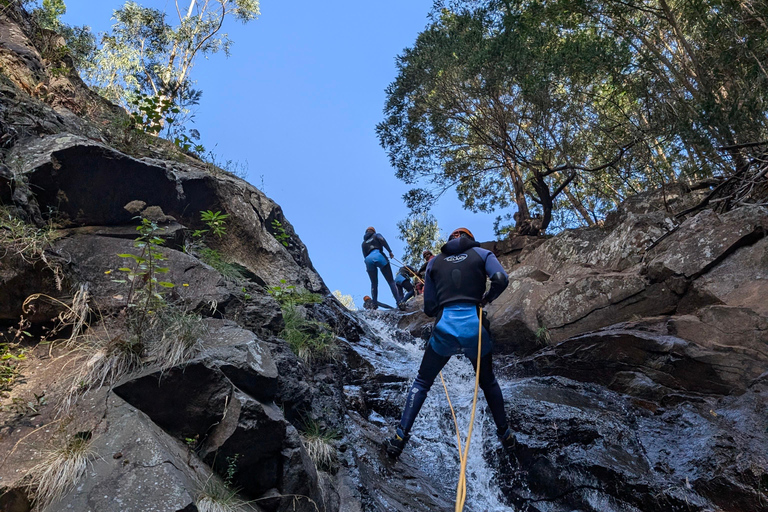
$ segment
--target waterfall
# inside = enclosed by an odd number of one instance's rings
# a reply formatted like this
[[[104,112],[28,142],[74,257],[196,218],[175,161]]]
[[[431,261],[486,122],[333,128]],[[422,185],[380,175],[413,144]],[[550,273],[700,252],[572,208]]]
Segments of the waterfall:
[[[456,440],[456,431],[442,384],[438,376],[411,431],[411,439],[405,450],[413,455],[423,472],[447,489],[455,489],[460,471],[460,463]],[[392,323],[398,317],[391,313],[365,312],[358,316],[379,339],[373,340],[365,338],[355,345],[355,350],[372,364],[378,373],[400,377],[405,380],[401,395],[392,399],[397,401],[396,406],[400,411],[404,402],[407,390],[415,377],[422,358],[424,342],[396,329]],[[496,429],[489,412],[481,389],[477,403],[477,409],[466,472],[467,482],[467,495],[465,512],[512,511],[516,510],[502,501],[497,472],[486,459],[484,452],[498,449],[500,445],[495,433]],[[463,444],[465,442],[470,419],[475,380],[475,375],[469,360],[462,356],[453,356],[442,371],[458,421]],[[397,420],[388,419],[386,423],[390,431]],[[449,496],[450,502],[456,498]]]

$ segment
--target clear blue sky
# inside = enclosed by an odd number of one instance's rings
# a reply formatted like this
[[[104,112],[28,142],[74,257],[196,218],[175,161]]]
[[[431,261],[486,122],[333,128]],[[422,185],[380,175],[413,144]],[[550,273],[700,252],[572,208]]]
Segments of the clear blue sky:
[[[324,1],[289,1],[261,0],[261,17],[245,26],[231,20],[223,28],[234,42],[229,59],[221,53],[198,61],[192,75],[203,94],[193,127],[200,131],[203,144],[224,159],[248,163],[247,179],[279,204],[309,250],[312,261],[330,289],[352,295],[359,307],[371,288],[359,250],[365,228],[371,224],[386,237],[399,259],[405,248],[397,236],[396,223],[408,215],[400,196],[410,187],[397,179],[375,134],[375,125],[382,120],[386,86],[396,77],[395,57],[412,44],[425,25],[433,0],[392,0],[386,3],[348,0]],[[480,241],[493,239],[492,223],[496,215],[478,215],[462,209],[454,191],[449,191],[433,210],[443,231],[449,232],[457,226],[467,226]],[[97,33],[109,29],[112,12],[124,3],[116,0],[65,0],[68,9],[63,21],[75,25],[88,25]],[[137,3],[160,9],[175,10],[174,0],[145,0]],[[380,300],[392,302],[387,286],[380,278]]]

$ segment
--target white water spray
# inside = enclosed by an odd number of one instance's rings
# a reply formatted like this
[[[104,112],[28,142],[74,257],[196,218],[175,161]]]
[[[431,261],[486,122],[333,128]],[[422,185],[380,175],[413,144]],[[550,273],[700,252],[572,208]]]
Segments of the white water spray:
[[[455,428],[442,384],[438,375],[411,431],[411,439],[406,448],[419,462],[420,469],[447,488],[455,489],[458,480],[460,465]],[[498,476],[494,468],[486,462],[482,452],[499,444],[493,422],[488,413],[482,391],[479,391],[477,409],[467,465],[467,496],[465,512],[514,512],[514,508],[503,503],[498,485]],[[376,313],[363,313],[360,317],[381,339],[381,344],[360,343],[354,348],[381,372],[406,378],[411,384],[416,375],[423,355],[422,340],[400,341],[393,334],[394,330],[387,315]],[[475,380],[472,364],[464,357],[453,356],[443,370],[443,374],[459,425],[463,446],[465,442],[470,419]],[[407,388],[404,388],[402,398],[404,404]]]

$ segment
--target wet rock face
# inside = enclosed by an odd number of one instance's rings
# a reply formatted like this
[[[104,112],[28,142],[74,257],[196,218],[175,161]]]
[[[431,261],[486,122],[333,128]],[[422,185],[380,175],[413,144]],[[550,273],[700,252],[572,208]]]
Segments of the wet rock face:
[[[534,378],[515,381],[504,388],[511,423],[517,432],[518,445],[509,459],[496,452],[488,452],[487,457],[500,458],[503,494],[520,510],[552,511],[579,510],[600,512],[609,511],[641,510],[645,512],[677,510],[762,510],[764,498],[760,483],[765,474],[765,453],[754,450],[767,437],[760,411],[767,404],[764,385],[754,387],[739,397],[727,397],[711,402],[687,403],[650,410],[646,402],[637,402],[594,385],[578,383],[561,378]],[[745,460],[735,460],[748,454]]]
[[[768,337],[765,330],[756,325],[744,324],[742,334],[746,333],[762,337],[751,342],[752,348],[748,349],[749,342],[743,337],[733,337],[722,343],[712,340],[707,343],[706,331],[716,329],[712,324],[706,324],[695,318],[681,318],[659,325],[657,332],[635,329],[631,324],[607,329],[571,338],[519,362],[539,373],[563,375],[583,381],[600,383],[613,389],[646,399],[662,400],[668,395],[677,393],[719,395],[742,392],[768,368]],[[663,332],[664,328],[684,334],[686,339]],[[751,319],[766,325],[765,320]]]

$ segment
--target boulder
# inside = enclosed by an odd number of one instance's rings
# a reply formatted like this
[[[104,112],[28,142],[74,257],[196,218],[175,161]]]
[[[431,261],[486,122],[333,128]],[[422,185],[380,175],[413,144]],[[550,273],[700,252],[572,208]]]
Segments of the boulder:
[[[257,498],[276,488],[281,495],[279,510],[287,510],[293,495],[306,496],[316,503],[322,503],[315,469],[303,448],[296,431],[285,419],[282,412],[273,402],[278,391],[278,373],[268,348],[250,332],[241,329],[229,322],[210,321],[211,331],[201,355],[185,365],[162,371],[146,371],[115,387],[115,393],[141,410],[167,433],[176,439],[193,439],[203,460],[222,475],[234,472],[234,482],[249,498]],[[310,500],[295,510],[315,510]]]
[[[752,309],[728,306],[709,306],[699,310],[695,315],[687,315],[672,317],[669,322],[668,328],[670,332],[681,338],[711,350],[732,352],[742,354],[747,359],[735,371],[742,373],[748,381],[757,377],[768,364],[768,315],[760,315]]]
[[[763,238],[752,245],[748,245],[740,248],[692,283],[692,292],[699,296],[708,297],[708,302],[723,304],[735,307],[747,307],[764,316],[768,316],[768,286],[768,238]]]
[[[205,339],[203,351],[199,356],[184,365],[164,370],[149,369],[128,379],[114,388],[115,393],[144,412],[156,423],[176,438],[203,438],[212,427],[222,420],[235,387],[261,400],[272,401],[277,390],[278,373],[268,348],[250,332],[239,328],[230,322],[213,320],[208,322],[209,332]]]
[[[197,510],[196,503],[209,480],[217,478],[190,448],[162,431],[143,413],[116,397],[111,397],[103,424],[106,430],[95,435],[90,447],[97,454],[90,463],[85,479],[59,501],[51,505],[48,510],[83,512],[178,511]],[[248,505],[248,510],[260,511],[256,505]]]
[[[764,237],[768,228],[768,208],[759,206],[747,206],[722,214],[718,214],[710,210],[705,210],[683,222],[674,233],[663,240],[646,254],[648,276],[654,281],[662,281],[671,276],[682,276],[686,278],[695,278],[704,274],[739,248],[753,244]]]
[[[116,269],[123,267],[132,268],[132,259],[118,257],[119,254],[139,254],[139,250],[134,245],[133,241],[121,238],[77,234],[57,241],[51,249],[62,259],[68,262],[70,278],[73,282],[90,283],[90,290],[93,298],[101,308],[110,309],[123,308],[126,304],[130,287],[129,283],[120,283],[115,280],[126,280],[125,273]],[[231,299],[231,294],[226,288],[226,283],[218,272],[188,254],[168,248],[161,248],[161,252],[168,258],[160,262],[161,266],[169,268],[169,272],[165,274],[158,274],[158,279],[170,282],[176,285],[168,292],[172,297],[177,297],[190,309],[207,309],[212,304],[225,303]]]

